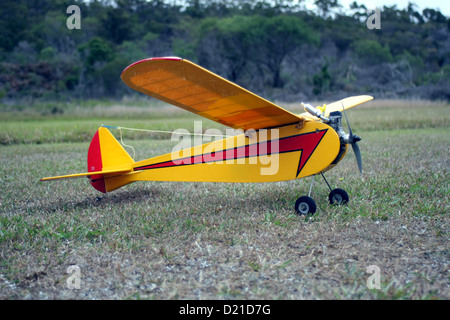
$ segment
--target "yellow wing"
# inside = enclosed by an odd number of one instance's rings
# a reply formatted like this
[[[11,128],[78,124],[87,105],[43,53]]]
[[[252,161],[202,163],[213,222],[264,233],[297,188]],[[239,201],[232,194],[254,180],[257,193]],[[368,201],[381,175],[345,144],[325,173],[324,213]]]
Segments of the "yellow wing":
[[[324,116],[327,117],[329,116],[331,112],[338,111],[342,111],[344,106],[345,110],[349,109],[366,102],[373,100],[373,97],[368,95],[362,95],[358,96],[354,96],[343,99],[326,105],[326,108]]]
[[[187,60],[175,57],[166,57],[164,58],[152,58],[139,61],[126,68],[122,73],[122,80],[130,87],[138,91],[192,112],[219,123],[237,129],[260,129],[296,123],[304,119],[284,109],[217,75]]]
[[[328,117],[330,113],[336,111],[340,111],[349,109],[366,102],[373,100],[373,97],[368,95],[362,95],[358,96],[353,96],[331,103],[318,108],[322,113],[323,116]],[[306,112],[299,115],[302,117],[310,118],[314,120],[319,121],[320,119]]]

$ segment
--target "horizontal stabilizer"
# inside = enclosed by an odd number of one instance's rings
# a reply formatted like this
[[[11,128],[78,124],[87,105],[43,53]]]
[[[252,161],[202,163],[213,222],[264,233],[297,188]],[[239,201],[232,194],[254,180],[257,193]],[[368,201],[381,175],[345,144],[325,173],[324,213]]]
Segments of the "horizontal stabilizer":
[[[110,170],[99,171],[93,172],[81,173],[66,175],[60,176],[48,177],[40,179],[40,181],[50,181],[54,180],[71,179],[83,177],[89,177],[94,175],[105,174],[124,173],[133,171],[132,170],[131,166],[130,169]]]

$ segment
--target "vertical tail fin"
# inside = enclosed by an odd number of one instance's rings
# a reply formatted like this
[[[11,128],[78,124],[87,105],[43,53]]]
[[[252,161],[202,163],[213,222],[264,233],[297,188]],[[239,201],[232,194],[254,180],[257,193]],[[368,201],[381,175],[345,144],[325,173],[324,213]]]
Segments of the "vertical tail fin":
[[[133,181],[120,177],[121,173],[119,171],[132,171],[133,160],[106,127],[100,127],[93,137],[89,147],[87,160],[88,166],[88,172],[109,171],[118,171],[117,173],[111,173],[97,174],[90,176],[90,180],[93,187],[99,191],[105,193],[116,189]]]

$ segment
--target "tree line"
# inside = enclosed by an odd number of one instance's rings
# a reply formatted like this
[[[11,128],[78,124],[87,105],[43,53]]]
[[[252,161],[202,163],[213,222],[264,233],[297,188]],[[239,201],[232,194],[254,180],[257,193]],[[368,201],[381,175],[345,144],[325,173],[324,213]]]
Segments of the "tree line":
[[[450,100],[450,19],[437,10],[428,8],[420,11],[412,2],[405,9],[394,6],[380,8],[380,29],[369,29],[365,21],[374,13],[355,1],[349,8],[343,8],[337,0],[315,0],[315,9],[307,10],[301,1],[291,0],[264,1],[252,0],[153,0],[98,0],[88,1],[4,0],[0,8],[0,100],[7,103],[24,100],[63,100],[93,98],[119,99],[126,95],[136,95],[121,82],[120,75],[124,68],[137,60],[157,56],[179,56],[190,60],[268,99],[282,101],[290,101],[339,98],[354,94],[372,94],[377,97],[394,98],[412,98]],[[81,29],[69,29],[66,24],[69,14],[65,11],[69,5],[77,5],[80,9]]]

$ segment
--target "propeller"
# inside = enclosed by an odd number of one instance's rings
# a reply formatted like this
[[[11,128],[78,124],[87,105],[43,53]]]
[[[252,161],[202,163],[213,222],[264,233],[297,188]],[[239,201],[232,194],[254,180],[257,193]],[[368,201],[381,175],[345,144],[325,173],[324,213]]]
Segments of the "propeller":
[[[344,103],[342,103],[342,107],[344,115],[346,119],[347,125],[349,130],[349,134],[344,134],[346,133],[342,130],[341,119],[341,114],[339,117],[338,128],[334,127],[334,129],[338,132],[344,143],[351,144],[354,153],[356,157],[357,162],[360,173],[362,173],[362,164],[361,153],[357,142],[362,140],[359,136],[353,134],[348,118],[345,111]],[[321,108],[316,108],[309,104],[301,103],[305,111],[318,118],[319,118],[326,123],[333,123],[331,124],[333,127],[334,120],[328,117],[326,117],[322,114],[325,106]]]
[[[343,109],[343,112],[346,119],[347,124],[349,131],[348,139],[348,143],[351,144],[353,151],[356,157],[357,162],[360,173],[362,173],[362,162],[361,155],[359,147],[357,143],[357,142],[362,140],[359,136],[353,134],[352,130],[345,111],[344,105],[342,105]]]

